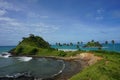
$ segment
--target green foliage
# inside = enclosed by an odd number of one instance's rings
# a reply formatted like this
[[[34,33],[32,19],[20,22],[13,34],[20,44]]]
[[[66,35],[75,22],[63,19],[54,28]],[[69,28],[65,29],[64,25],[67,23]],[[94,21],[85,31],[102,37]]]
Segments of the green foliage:
[[[23,40],[19,42],[19,44],[15,47],[17,48],[10,50],[12,51],[8,51],[16,55],[35,55],[39,52],[39,48],[45,49],[49,49],[49,50],[53,48],[50,48],[50,47],[49,43],[45,41],[42,37],[36,36],[35,36],[32,34],[30,34],[30,36],[26,38],[24,37],[23,36]]]
[[[31,35],[27,38],[24,37],[22,41],[20,42],[18,46],[21,45],[27,45],[36,47],[41,48],[50,48],[50,46],[48,42],[46,42],[43,38],[38,36],[34,36],[33,34],[29,34]]]
[[[58,56],[63,57],[65,57],[67,55],[64,51],[60,51],[60,54],[59,52]]]
[[[98,56],[104,57],[102,58],[104,59],[100,61],[95,64],[84,69],[76,75],[75,75],[69,80],[97,80],[95,79],[100,80],[120,80],[120,75],[119,77],[120,73],[120,63],[119,65],[120,59],[120,54],[116,52],[101,51],[90,51],[93,53]]]
[[[15,50],[14,48],[16,55],[18,55],[23,52],[23,47],[21,46],[18,47],[17,46]]]
[[[29,53],[31,54],[29,55],[36,55],[39,50],[37,48],[33,48]]]
[[[87,43],[84,47],[102,47],[102,45],[97,41],[96,43],[93,39],[92,41]]]

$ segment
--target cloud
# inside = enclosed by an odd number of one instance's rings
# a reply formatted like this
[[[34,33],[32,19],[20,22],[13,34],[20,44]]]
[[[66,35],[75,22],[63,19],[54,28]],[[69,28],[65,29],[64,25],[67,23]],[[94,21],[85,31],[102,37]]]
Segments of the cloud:
[[[6,11],[7,10],[1,9],[0,10],[0,16],[1,16],[5,15]]]
[[[9,17],[0,17],[0,21],[10,22],[15,20]]]
[[[15,5],[14,5],[11,3],[4,0],[0,0],[0,9],[11,10],[18,11],[22,10],[19,8]]]
[[[96,15],[95,19],[98,20],[103,20],[104,18],[104,14],[103,14],[105,10],[101,8],[97,10],[96,11]]]
[[[97,10],[98,15],[99,14],[102,14],[104,11],[105,10],[101,8]]]
[[[38,14],[33,12],[29,12],[27,15],[28,17],[33,18],[44,18],[44,19],[49,17],[47,16]]]
[[[103,20],[105,18],[102,16],[98,16],[94,19],[99,20]]]
[[[0,27],[1,25],[0,31],[4,32],[8,31],[6,32],[9,33],[14,32],[23,34],[36,33],[44,33],[42,34],[50,33],[54,32],[60,28],[54,25],[50,25],[45,23],[30,23],[20,22],[15,19],[8,17],[0,17]]]

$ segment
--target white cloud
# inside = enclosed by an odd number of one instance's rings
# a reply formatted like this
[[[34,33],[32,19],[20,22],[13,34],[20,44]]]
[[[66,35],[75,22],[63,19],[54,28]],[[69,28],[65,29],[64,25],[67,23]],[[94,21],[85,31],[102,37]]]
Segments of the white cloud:
[[[97,15],[96,20],[101,20],[105,18],[102,16],[98,16]]]
[[[14,19],[7,17],[0,17],[0,21],[10,22],[15,20]]]
[[[14,5],[11,3],[4,0],[0,0],[0,8],[2,9],[9,10],[20,11],[22,9],[19,8],[15,5]]]
[[[96,15],[95,19],[98,20],[103,20],[104,18],[104,14],[103,14],[105,10],[101,8],[95,11],[97,12]]]
[[[0,16],[1,16],[5,15],[6,11],[7,10],[1,9],[0,10]]]
[[[104,11],[105,10],[101,8],[97,10],[98,15],[99,14],[102,14]]]
[[[28,17],[33,18],[43,18],[44,19],[49,17],[45,15],[41,15],[33,12],[29,12],[27,15]]]
[[[25,23],[21,22],[20,22],[15,19],[8,17],[0,17],[0,27],[1,25],[0,31],[4,32],[8,31],[6,32],[10,32],[23,33],[21,34],[25,33],[23,34],[36,33],[44,33],[42,34],[46,33],[50,33],[54,32],[59,29],[59,28],[54,25],[50,25],[43,23],[27,23],[23,22]]]

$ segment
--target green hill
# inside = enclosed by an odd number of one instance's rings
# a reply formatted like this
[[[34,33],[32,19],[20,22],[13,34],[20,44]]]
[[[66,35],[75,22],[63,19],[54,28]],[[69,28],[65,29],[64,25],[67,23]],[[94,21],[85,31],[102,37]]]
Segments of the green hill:
[[[19,43],[16,47],[16,48],[13,49],[9,51],[12,55],[18,55],[16,56],[23,55],[29,55],[44,56],[63,56],[61,57],[68,55],[63,51],[58,51],[57,49],[51,48],[50,44],[41,37],[37,36],[35,36],[32,34],[31,33],[29,37],[23,37],[23,40],[20,42]]]
[[[93,39],[92,41],[88,42],[84,47],[98,47],[98,48],[103,46],[97,41],[96,43]]]
[[[22,41],[20,42],[19,43],[16,47],[16,48],[13,49],[8,52],[12,53],[14,55],[35,55],[39,53],[39,52],[43,53],[41,52],[47,50],[52,50],[52,48],[50,48],[50,44],[43,39],[44,38],[37,36],[32,35],[34,34],[30,34],[30,36],[26,38],[24,37]]]

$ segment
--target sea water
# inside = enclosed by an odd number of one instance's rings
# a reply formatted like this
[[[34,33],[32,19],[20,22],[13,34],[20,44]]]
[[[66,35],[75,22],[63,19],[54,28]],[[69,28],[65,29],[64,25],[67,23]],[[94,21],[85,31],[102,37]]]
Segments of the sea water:
[[[54,75],[56,75],[60,74],[63,70],[63,69],[65,66],[64,62],[62,61],[57,60],[49,58],[39,58],[23,57],[11,57],[7,58],[0,58],[0,77],[9,77],[7,76],[15,77],[16,75],[18,76],[26,72],[28,73],[28,71],[31,75],[32,76],[41,78],[45,78],[54,77]]]
[[[98,48],[96,47],[91,47],[87,48],[87,46],[85,49],[84,44],[80,45],[79,44],[79,48],[77,48],[77,45],[70,46],[62,45],[64,46],[53,45],[50,47],[55,48],[59,50],[68,51],[75,51],[79,49],[84,50],[88,50],[86,51],[93,50],[98,50]],[[120,43],[115,43],[117,44],[102,44],[102,49],[101,47],[102,50],[113,51],[120,52]]]
[[[5,76],[12,76],[16,74],[16,75],[20,75],[22,73],[26,72],[30,72],[32,76],[44,78],[49,77],[56,75],[60,73],[64,70],[65,67],[67,67],[66,63],[64,63],[64,61],[52,59],[46,58],[36,58],[28,57],[22,56],[24,57],[7,57],[9,58],[0,57],[0,77]],[[103,46],[102,48],[103,50],[114,51],[120,52],[120,44],[102,44]],[[76,45],[70,46],[60,46],[52,45],[51,47],[59,49],[74,50],[78,50],[77,46]],[[4,52],[7,52],[13,48],[15,48],[15,46],[0,46],[0,54]],[[99,48],[86,48],[82,47],[85,45],[79,45],[80,49],[85,50],[96,50]]]
[[[31,75],[32,76],[42,78],[46,78],[53,77],[61,73],[65,67],[64,61],[63,60],[59,60],[48,58],[35,58],[23,56],[21,57],[2,57],[1,55],[0,60],[0,77],[13,77],[22,75],[22,74],[27,72],[28,74],[28,71]],[[0,46],[0,54],[5,53],[6,53],[13,48],[15,48],[15,46]]]

